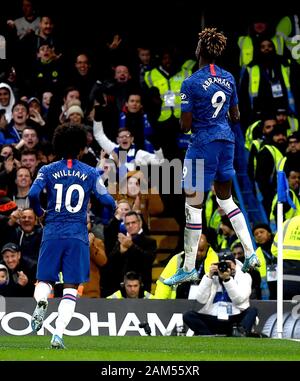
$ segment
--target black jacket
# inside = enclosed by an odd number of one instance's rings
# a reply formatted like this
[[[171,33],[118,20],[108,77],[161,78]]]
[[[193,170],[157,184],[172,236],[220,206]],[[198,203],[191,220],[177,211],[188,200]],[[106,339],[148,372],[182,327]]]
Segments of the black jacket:
[[[14,270],[8,269],[9,275],[9,283],[5,286],[0,287],[0,295],[7,297],[33,297],[34,289],[34,282],[35,276],[32,271],[29,270],[25,263],[21,259],[19,264]],[[28,282],[25,286],[21,286],[18,282],[18,272],[22,270],[28,278]]]
[[[151,292],[152,278],[152,265],[156,256],[157,244],[155,240],[142,232],[133,238],[134,244],[124,253],[120,253],[120,244],[117,240],[111,252],[106,252],[108,258],[108,262],[106,266],[102,268],[101,281],[103,280],[103,297],[107,296],[115,292],[115,290],[120,288],[120,283],[123,282],[124,275],[129,271],[135,271],[141,275],[145,291]]]

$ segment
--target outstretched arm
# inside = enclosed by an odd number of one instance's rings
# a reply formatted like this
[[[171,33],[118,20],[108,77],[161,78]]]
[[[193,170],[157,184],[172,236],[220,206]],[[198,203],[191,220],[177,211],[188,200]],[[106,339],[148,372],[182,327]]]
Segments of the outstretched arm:
[[[118,146],[117,144],[112,142],[105,134],[103,129],[103,125],[102,121],[94,121],[93,124],[93,133],[96,140],[103,150],[104,150],[109,154]]]

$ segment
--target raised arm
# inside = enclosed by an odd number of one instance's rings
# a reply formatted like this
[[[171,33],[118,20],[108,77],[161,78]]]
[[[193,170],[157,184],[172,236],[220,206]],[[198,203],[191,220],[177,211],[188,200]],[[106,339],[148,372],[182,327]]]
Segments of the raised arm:
[[[96,140],[103,150],[107,152],[109,154],[118,146],[117,144],[112,142],[105,134],[103,129],[103,125],[102,121],[94,121],[93,124],[93,133]]]

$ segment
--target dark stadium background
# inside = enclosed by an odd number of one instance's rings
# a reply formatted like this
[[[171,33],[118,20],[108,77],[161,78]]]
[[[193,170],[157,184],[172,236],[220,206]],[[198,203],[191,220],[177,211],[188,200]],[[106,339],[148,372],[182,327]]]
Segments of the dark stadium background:
[[[70,48],[74,46],[90,47],[101,39],[105,38],[107,33],[117,30],[121,31],[129,37],[131,41],[140,42],[148,42],[152,45],[164,45],[175,41],[181,45],[187,50],[194,49],[197,33],[201,28],[201,23],[205,20],[207,25],[216,25],[225,31],[229,37],[246,33],[247,26],[254,15],[263,14],[272,20],[277,20],[284,15],[293,12],[299,12],[300,5],[283,3],[276,6],[270,1],[254,0],[237,2],[213,0],[209,1],[197,0],[97,0],[35,0],[36,6],[41,12],[49,10],[54,17],[59,30],[68,42]],[[8,18],[15,18],[20,16],[21,0],[2,0],[0,11],[0,28],[3,29],[4,21]]]

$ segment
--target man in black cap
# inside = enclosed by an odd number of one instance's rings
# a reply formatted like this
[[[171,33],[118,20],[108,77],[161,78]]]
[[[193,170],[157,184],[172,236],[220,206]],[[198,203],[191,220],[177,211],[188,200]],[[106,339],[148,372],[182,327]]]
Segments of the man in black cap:
[[[257,309],[250,306],[249,300],[251,292],[251,286],[252,280],[250,275],[241,271],[241,263],[235,259],[234,255],[228,250],[224,250],[219,253],[219,262],[211,264],[209,272],[202,279],[198,287],[196,298],[199,303],[203,305],[199,311],[188,311],[183,316],[184,323],[197,335],[213,335],[218,334],[230,336],[246,336],[250,335],[257,315]]]
[[[287,134],[288,136],[295,132],[299,130],[299,120],[296,116],[289,112],[287,108],[279,108],[275,111],[276,115],[277,125],[284,125],[287,129]]]
[[[264,300],[277,300],[277,258],[272,254],[271,249],[274,238],[271,228],[268,224],[262,223],[258,223],[254,225],[253,230],[253,235],[257,245],[256,254],[260,261],[261,265],[259,269],[256,269],[259,271],[261,278],[261,298]]]
[[[2,263],[7,267],[9,275],[9,283],[5,289],[4,296],[15,297],[32,297],[34,290],[34,282],[35,280],[33,274],[27,269],[26,265],[22,261],[20,248],[16,243],[9,242],[2,247],[1,251],[2,259],[3,259]]]
[[[287,153],[294,154],[300,152],[300,131],[296,131],[292,133],[292,134],[288,136],[287,140],[288,142]]]

